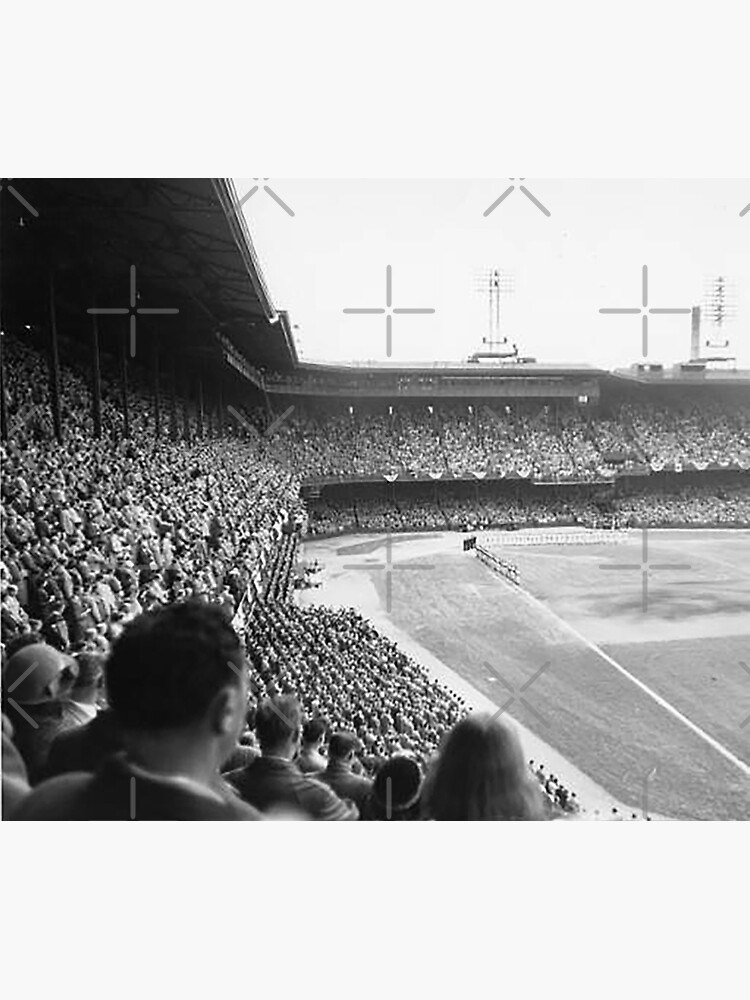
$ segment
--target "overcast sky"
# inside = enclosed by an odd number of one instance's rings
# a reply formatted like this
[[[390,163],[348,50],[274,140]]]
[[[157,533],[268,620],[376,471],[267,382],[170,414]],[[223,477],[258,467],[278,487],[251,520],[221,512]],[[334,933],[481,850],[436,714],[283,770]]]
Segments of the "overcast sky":
[[[641,269],[648,265],[649,308],[686,308],[704,302],[707,283],[721,273],[729,279],[736,316],[724,327],[739,367],[750,368],[750,212],[739,214],[750,201],[750,180],[553,180],[540,178],[473,180],[313,180],[236,178],[240,200],[257,184],[258,190],[242,205],[274,304],[289,313],[304,360],[386,360],[386,316],[344,314],[344,308],[386,307],[386,265],[393,267],[393,308],[432,308],[435,313],[393,315],[392,361],[458,360],[480,348],[488,326],[486,296],[479,290],[483,276],[495,267],[511,275],[515,290],[504,300],[502,327],[523,353],[548,362],[586,362],[612,369],[642,360],[640,315],[600,315],[601,307],[641,307]],[[648,360],[668,364],[688,358],[690,339],[690,315],[650,315]],[[488,214],[484,214],[512,184],[515,188]],[[703,340],[714,333],[704,320]]]

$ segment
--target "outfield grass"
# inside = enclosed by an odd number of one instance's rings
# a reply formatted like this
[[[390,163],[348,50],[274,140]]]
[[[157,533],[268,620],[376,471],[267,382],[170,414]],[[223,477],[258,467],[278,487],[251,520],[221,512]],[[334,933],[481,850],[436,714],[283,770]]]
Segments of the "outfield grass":
[[[744,657],[750,666],[750,582],[744,562],[749,533],[659,533],[649,538],[649,562],[689,564],[689,568],[653,571],[644,612],[641,570],[600,570],[600,566],[641,561],[640,538],[624,547],[503,548],[504,556],[519,562],[523,584],[551,610],[550,614],[507,585],[470,554],[441,552],[413,559],[394,536],[394,570],[390,575],[390,618],[401,628],[499,705],[524,685],[545,662],[550,664],[525,693],[527,708],[517,698],[508,711],[618,799],[639,810],[646,794],[649,809],[672,817],[709,819],[750,818],[750,780],[743,772],[568,631],[563,622],[571,624],[744,763],[750,763],[750,724],[740,727],[750,712],[750,678],[739,666]],[[389,598],[381,541],[358,545],[359,556],[381,544],[370,575],[384,605]]]

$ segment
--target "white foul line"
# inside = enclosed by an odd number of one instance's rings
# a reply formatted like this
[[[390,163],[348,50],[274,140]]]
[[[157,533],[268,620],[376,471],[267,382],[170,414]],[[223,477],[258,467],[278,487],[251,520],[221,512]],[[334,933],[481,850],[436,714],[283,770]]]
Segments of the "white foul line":
[[[750,766],[707,733],[642,681],[630,672],[545,604],[533,595],[521,587],[511,584],[499,577],[508,588],[517,593],[519,592],[553,618],[574,635],[590,649],[632,682],[654,701],[686,726],[705,742],[724,757],[746,776],[750,777]]]

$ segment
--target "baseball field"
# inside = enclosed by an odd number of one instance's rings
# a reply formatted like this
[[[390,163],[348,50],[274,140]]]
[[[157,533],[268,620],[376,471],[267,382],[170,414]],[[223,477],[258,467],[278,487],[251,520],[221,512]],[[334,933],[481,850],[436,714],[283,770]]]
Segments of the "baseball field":
[[[652,530],[631,532],[623,544],[574,545],[546,537],[544,545],[505,544],[495,551],[518,566],[520,586],[512,584],[461,547],[462,535],[456,533],[362,536],[306,542],[303,555],[322,563],[321,588],[303,594],[302,600],[356,606],[480,709],[497,705],[518,724],[529,755],[543,761],[581,793],[584,802],[604,809],[612,802],[629,813],[680,819],[750,819],[750,530]]]

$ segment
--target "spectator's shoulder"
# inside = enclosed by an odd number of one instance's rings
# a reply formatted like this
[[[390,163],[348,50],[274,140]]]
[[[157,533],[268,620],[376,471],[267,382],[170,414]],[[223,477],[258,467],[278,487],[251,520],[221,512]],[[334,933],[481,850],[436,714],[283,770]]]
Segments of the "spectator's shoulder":
[[[234,791],[229,791],[225,797],[225,801],[229,814],[228,818],[233,820],[244,821],[263,821],[265,817],[258,809],[241,799]]]
[[[249,770],[258,758],[254,758],[243,766],[222,773],[223,780],[236,791],[241,792],[243,784]]]
[[[316,777],[309,775],[302,775],[310,800],[315,810],[315,818],[323,820],[357,820],[359,815],[356,805],[349,800],[343,800],[336,794],[330,786]]]
[[[31,791],[11,818],[15,820],[62,820],[71,818],[81,794],[85,791],[92,779],[92,775],[82,772],[74,772],[55,777],[43,782]]]

